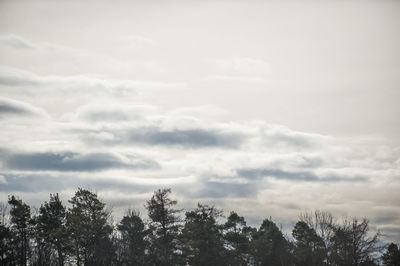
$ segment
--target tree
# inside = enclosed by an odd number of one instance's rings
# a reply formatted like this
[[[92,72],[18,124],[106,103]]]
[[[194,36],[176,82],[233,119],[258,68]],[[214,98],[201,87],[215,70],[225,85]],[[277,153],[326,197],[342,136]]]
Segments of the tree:
[[[397,245],[393,243],[391,243],[387,248],[386,252],[384,253],[382,257],[383,265],[388,266],[400,266],[400,251]]]
[[[223,242],[223,237],[220,226],[217,223],[217,219],[221,216],[221,212],[212,206],[198,204],[198,207],[194,210],[186,213],[184,229],[182,231],[182,241],[184,245],[183,252],[186,262],[190,265],[224,265],[225,253]]]
[[[290,265],[291,258],[289,250],[289,243],[284,237],[281,231],[272,220],[265,219],[260,227],[258,231],[254,232],[252,236],[251,246],[254,263],[255,265],[272,266]]]
[[[0,224],[0,265],[12,265],[14,264],[16,259],[15,256],[13,246],[13,241],[14,237],[10,229],[1,223]]]
[[[45,202],[39,209],[39,214],[36,220],[36,233],[39,241],[43,241],[43,245],[51,252],[50,256],[54,253],[58,254],[57,255],[56,263],[60,266],[64,265],[65,258],[69,245],[69,240],[66,228],[66,210],[59,198],[58,194],[50,194],[50,198],[49,202]],[[40,265],[45,264],[43,263],[43,259],[39,259]]]
[[[178,213],[182,210],[175,209],[174,207],[178,202],[169,198],[169,194],[171,193],[171,189],[158,189],[149,201],[147,201],[145,206],[148,212],[148,215],[150,219],[150,228],[152,233],[151,238],[150,254],[153,258],[156,265],[172,265],[176,259],[177,255],[176,253],[177,245],[177,238],[180,226],[180,220]]]
[[[334,229],[334,235],[331,240],[332,244],[331,251],[331,261],[337,265],[347,265],[351,266],[368,265],[376,265],[377,261],[376,254],[382,249],[378,245],[379,232],[370,237],[368,235],[369,227],[369,223],[367,219],[360,221],[356,218],[350,219],[352,220],[345,219],[342,225],[337,225]]]
[[[110,265],[114,255],[112,244],[110,237],[113,230],[112,226],[108,222],[111,213],[105,210],[105,204],[98,199],[97,194],[80,188],[76,191],[74,197],[68,202],[72,205],[67,214],[67,230],[71,235],[74,245],[76,260],[78,266],[83,262],[84,265]]]
[[[227,219],[226,223],[223,226],[224,232],[224,236],[225,244],[228,250],[227,252],[230,259],[230,265],[247,265],[250,263],[249,259],[250,243],[251,233],[254,229],[247,226],[244,217],[240,216],[235,212],[231,212]]]
[[[314,229],[309,227],[304,221],[300,221],[296,223],[296,224],[292,232],[293,236],[296,241],[294,245],[294,253],[295,261],[296,265],[301,266],[314,266],[324,265],[325,253],[325,248],[324,243],[321,237],[317,235]]]
[[[13,245],[15,249],[16,264],[21,265],[27,265],[28,260],[29,242],[29,236],[31,228],[31,220],[30,207],[19,199],[18,199],[13,195],[9,198],[8,202],[11,207],[10,213],[11,231],[15,237],[15,240],[13,241]]]
[[[148,243],[146,240],[146,236],[148,235],[149,231],[145,229],[145,225],[140,217],[139,213],[135,212],[131,210],[128,210],[127,214],[123,217],[120,223],[117,227],[121,235],[121,243],[122,241],[121,250],[121,265],[146,265],[146,257],[145,253]]]
[[[323,240],[324,246],[324,250],[325,258],[324,260],[326,264],[331,265],[330,256],[331,244],[331,240],[334,234],[334,229],[336,226],[336,220],[330,212],[317,210],[315,212],[305,213],[300,214],[300,221],[304,222],[317,233],[318,236]]]

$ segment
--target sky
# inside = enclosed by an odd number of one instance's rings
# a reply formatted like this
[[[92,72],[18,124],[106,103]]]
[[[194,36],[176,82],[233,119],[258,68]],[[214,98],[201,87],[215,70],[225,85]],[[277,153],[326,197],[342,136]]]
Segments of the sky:
[[[79,186],[96,191],[102,200],[113,208],[114,216],[120,217],[128,207],[144,211],[143,206],[157,188],[170,188],[180,207],[190,210],[198,203],[214,204],[228,214],[233,210],[244,216],[250,224],[257,225],[265,218],[271,217],[289,233],[300,213],[324,209],[339,217],[364,217],[369,218],[372,232],[380,229],[384,241],[400,242],[400,68],[399,1],[339,1],[292,1],[230,0],[200,1],[196,0],[70,1],[0,0],[0,201],[6,202],[8,195],[16,195],[33,206],[39,206],[52,193],[59,192],[65,204]]]

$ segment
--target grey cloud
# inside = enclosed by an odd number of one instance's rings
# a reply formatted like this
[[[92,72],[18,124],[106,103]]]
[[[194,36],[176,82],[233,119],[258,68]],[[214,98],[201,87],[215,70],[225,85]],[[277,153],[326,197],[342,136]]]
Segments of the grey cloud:
[[[238,176],[244,177],[250,179],[261,179],[261,178],[269,176],[274,177],[278,179],[297,180],[304,181],[317,181],[318,179],[319,178],[312,173],[310,172],[288,172],[278,169],[238,169],[237,172]]]
[[[0,97],[0,116],[5,115],[45,115],[45,112],[41,109],[35,107],[27,103],[13,100],[8,98]]]
[[[43,85],[43,83],[38,77],[33,74],[28,72],[6,67],[0,67],[0,85],[9,86],[36,86]]]
[[[283,132],[277,132],[266,136],[266,140],[269,145],[271,144],[274,145],[285,144],[290,146],[299,147],[304,147],[306,148],[314,146],[311,140],[303,136],[299,135],[294,135],[286,134]]]
[[[63,183],[67,181],[66,179],[62,179],[56,178],[46,175],[35,176],[33,175],[13,175],[1,174],[4,178],[4,182],[0,185],[0,190],[8,193],[17,192],[38,192],[51,191],[53,192],[61,190],[65,188]]]
[[[238,176],[253,180],[261,179],[265,177],[272,177],[277,179],[286,180],[296,181],[319,182],[362,182],[368,180],[364,177],[345,177],[332,175],[325,177],[320,177],[313,173],[308,171],[300,171],[290,172],[278,169],[264,168],[266,169],[253,169],[249,168],[247,169],[239,169],[236,171]]]
[[[177,130],[165,131],[155,127],[150,128],[136,129],[131,131],[128,136],[128,141],[136,143],[140,143],[152,145],[180,146],[193,148],[206,147],[228,147],[232,148],[237,147],[242,143],[243,139],[242,135],[231,133],[227,133],[211,130],[196,129],[184,130]]]
[[[104,110],[105,111],[88,112],[83,115],[82,118],[86,120],[95,122],[112,121],[112,122],[119,121],[125,121],[129,119],[128,115],[125,113],[120,111]]]
[[[397,224],[400,219],[399,215],[395,214],[388,214],[380,216],[379,216],[372,219],[373,221],[374,222],[378,224]]]
[[[143,127],[118,131],[107,130],[99,132],[92,132],[94,135],[102,133],[109,133],[113,135],[113,139],[108,139],[88,137],[86,133],[83,134],[84,141],[93,143],[109,145],[146,145],[169,146],[188,148],[208,148],[212,147],[227,148],[237,148],[245,141],[245,136],[241,134],[233,132],[225,132],[214,129],[193,129],[183,130],[179,129],[165,130],[155,127]]]
[[[12,105],[8,105],[10,104],[5,103],[0,100],[0,114],[31,114],[26,109],[18,107],[19,106]]]
[[[381,227],[379,228],[382,236],[386,241],[387,242],[400,242],[400,228],[396,226],[388,226],[386,227]]]
[[[7,168],[17,170],[48,171],[64,171],[87,172],[99,171],[116,168],[143,169],[160,167],[155,161],[149,160],[140,160],[136,162],[130,163],[123,162],[122,160],[115,156],[110,154],[100,153],[81,154],[68,152],[60,153],[52,153],[48,152],[46,153],[14,154],[12,154],[6,159],[4,163]]]
[[[199,189],[194,192],[191,192],[191,196],[202,198],[222,198],[226,197],[245,198],[255,196],[262,187],[260,184],[254,183],[233,183],[213,181],[206,181],[201,184]],[[182,191],[178,191],[184,194],[187,194],[187,189],[182,188]]]
[[[152,191],[156,189],[156,186],[129,183],[116,180],[100,180],[86,179],[85,177],[73,176],[60,176],[42,175],[30,174],[26,175],[22,174],[1,174],[4,178],[5,182],[1,184],[0,191],[11,193],[20,192],[34,193],[43,192],[57,192],[68,189],[76,189],[79,187],[83,187],[100,191],[105,189],[110,190],[116,190],[126,192],[133,192],[142,193]]]

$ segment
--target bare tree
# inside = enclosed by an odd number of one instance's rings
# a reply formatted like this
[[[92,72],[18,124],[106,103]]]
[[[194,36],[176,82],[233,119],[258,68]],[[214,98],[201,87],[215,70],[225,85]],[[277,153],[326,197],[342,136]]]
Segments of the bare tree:
[[[382,246],[378,245],[378,240],[380,235],[379,230],[376,234],[369,235],[369,221],[365,218],[360,221],[356,218],[344,218],[342,223],[334,228],[335,235],[331,239],[332,244],[331,249],[331,257],[336,264],[341,265],[364,265],[376,263],[378,258],[377,257],[378,253],[382,250]]]

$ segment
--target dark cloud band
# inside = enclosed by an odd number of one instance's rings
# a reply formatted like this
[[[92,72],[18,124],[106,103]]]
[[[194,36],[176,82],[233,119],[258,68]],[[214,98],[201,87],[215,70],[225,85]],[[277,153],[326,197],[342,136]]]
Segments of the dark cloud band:
[[[105,170],[109,169],[120,168],[138,169],[155,168],[159,167],[158,163],[152,160],[145,159],[130,163],[124,162],[114,155],[103,153],[99,153],[81,154],[68,152],[60,153],[48,153],[13,154],[9,155],[5,162],[5,166],[10,169],[17,170],[44,171],[64,171],[87,172],[92,172]]]

